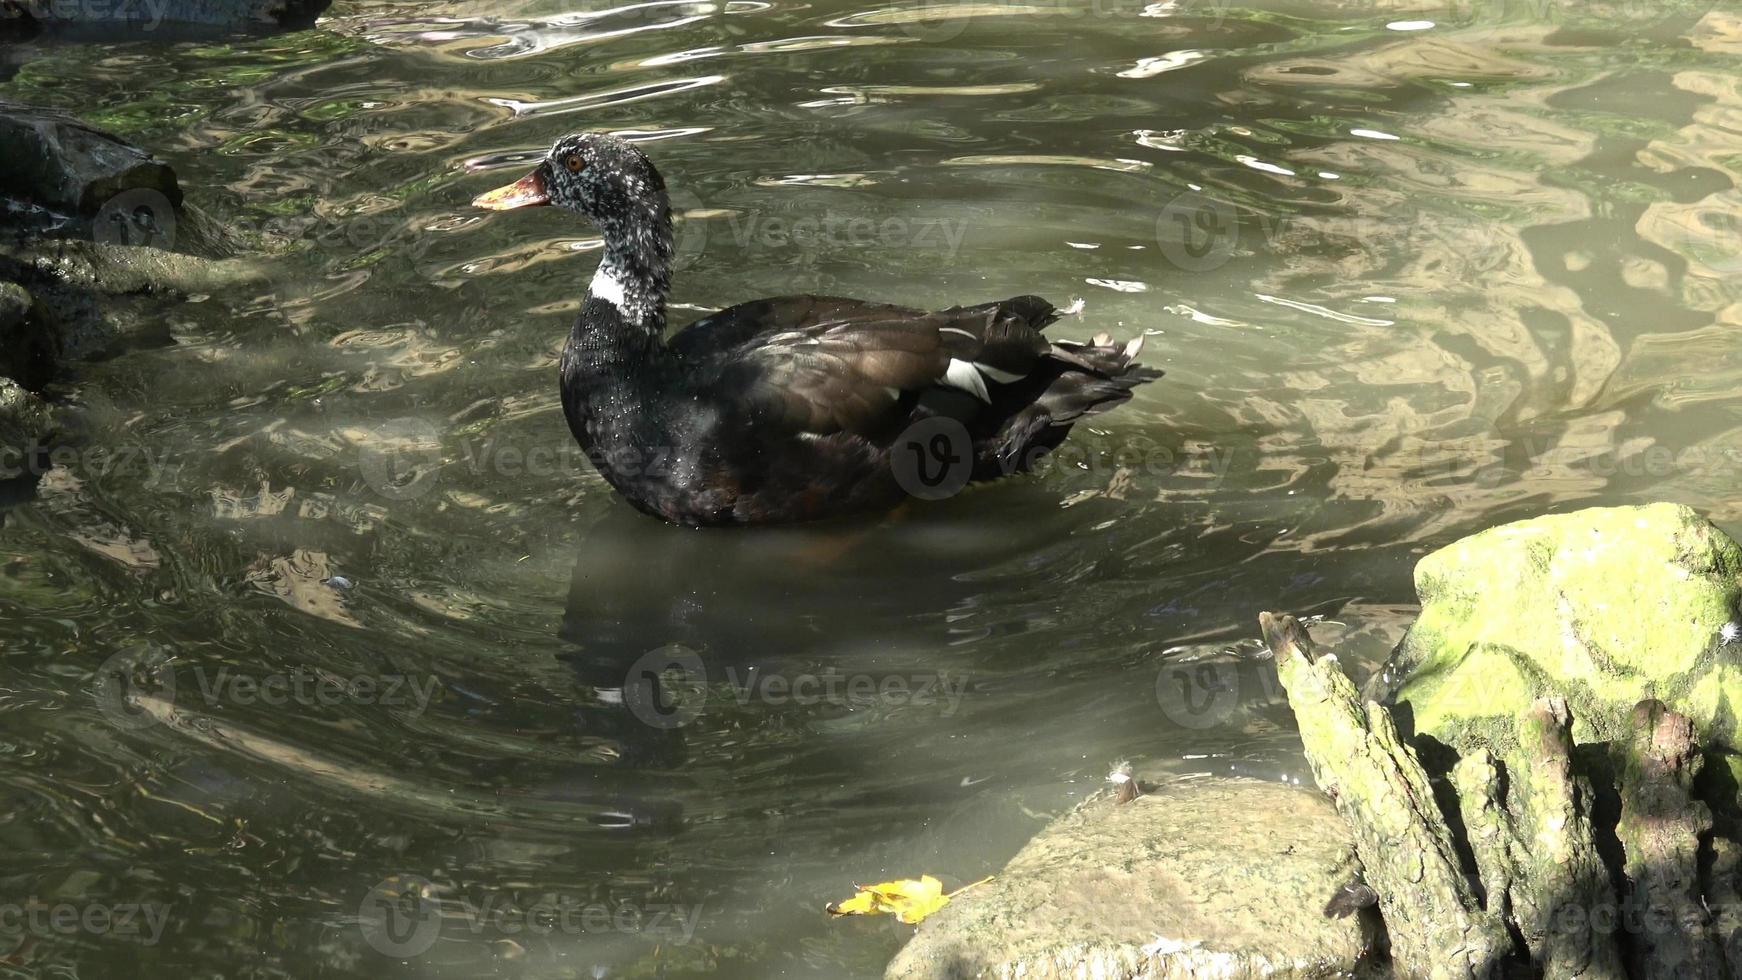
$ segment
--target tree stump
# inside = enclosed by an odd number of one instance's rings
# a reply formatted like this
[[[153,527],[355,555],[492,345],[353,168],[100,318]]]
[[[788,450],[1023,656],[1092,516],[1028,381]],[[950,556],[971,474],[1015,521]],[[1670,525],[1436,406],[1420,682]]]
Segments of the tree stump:
[[[1654,699],[1639,702],[1631,718],[1633,738],[1619,765],[1622,812],[1617,832],[1626,852],[1624,871],[1632,889],[1624,912],[1636,935],[1636,974],[1644,980],[1720,980],[1726,976],[1723,952],[1712,933],[1711,920],[1699,883],[1699,842],[1713,827],[1709,808],[1689,794],[1700,761],[1691,721]]]
[[[1378,704],[1363,704],[1358,692],[1331,656],[1321,658],[1306,631],[1293,617],[1264,613],[1260,618],[1267,644],[1277,658],[1279,673],[1297,720],[1316,782],[1332,799],[1352,831],[1367,881],[1379,895],[1379,906],[1389,933],[1396,976],[1434,980],[1469,980],[1499,976],[1513,949],[1501,917],[1483,908],[1459,865],[1453,834],[1438,807],[1428,777],[1412,749],[1403,742],[1388,712]]]

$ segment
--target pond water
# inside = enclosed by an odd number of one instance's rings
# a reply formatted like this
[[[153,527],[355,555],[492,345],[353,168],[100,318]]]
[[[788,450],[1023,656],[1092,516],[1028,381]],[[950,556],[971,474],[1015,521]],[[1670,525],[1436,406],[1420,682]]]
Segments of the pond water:
[[[909,928],[884,920],[828,921],[821,908],[863,882],[933,873],[952,886],[994,872],[1037,828],[1096,788],[1121,756],[1153,781],[1223,774],[1306,779],[1286,708],[1252,638],[1262,608],[1325,615],[1318,634],[1360,665],[1377,663],[1409,620],[1413,561],[1461,534],[1548,510],[1669,498],[1742,529],[1742,210],[1742,18],[1704,3],[1124,0],[865,5],[863,1],[340,3],[315,31],[236,40],[155,35],[13,46],[0,98],[64,107],[153,149],[175,166],[193,202],[272,250],[267,277],[162,307],[171,338],[76,367],[57,391],[85,419],[58,467],[0,513],[1,975],[73,977],[876,977]],[[870,521],[773,532],[701,533],[664,527],[627,510],[571,447],[555,389],[555,357],[600,246],[591,229],[558,209],[490,216],[467,207],[564,132],[607,129],[644,141],[684,214],[673,318],[764,295],[816,291],[933,307],[1029,292],[1088,304],[1059,334],[1142,334],[1166,378],[1084,428],[1045,472]],[[114,913],[64,929],[30,907]]]

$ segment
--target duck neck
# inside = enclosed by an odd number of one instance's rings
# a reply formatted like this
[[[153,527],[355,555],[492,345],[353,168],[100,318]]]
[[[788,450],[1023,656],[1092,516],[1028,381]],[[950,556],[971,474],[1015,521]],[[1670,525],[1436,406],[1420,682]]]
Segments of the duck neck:
[[[662,191],[654,199],[630,208],[628,213],[600,223],[606,239],[605,253],[593,277],[569,342],[583,366],[601,371],[612,371],[648,360],[663,346],[666,301],[669,293],[672,244],[670,211]]]

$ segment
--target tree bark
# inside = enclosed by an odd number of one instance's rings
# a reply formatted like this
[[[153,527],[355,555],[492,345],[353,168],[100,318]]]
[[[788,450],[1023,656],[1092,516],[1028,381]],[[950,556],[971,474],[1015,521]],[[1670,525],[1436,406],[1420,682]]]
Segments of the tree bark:
[[[1292,616],[1263,613],[1259,618],[1267,644],[1274,653],[1316,782],[1329,795],[1352,830],[1368,883],[1375,889],[1391,941],[1396,976],[1432,980],[1470,980],[1500,976],[1512,948],[1501,917],[1482,908],[1460,867],[1451,831],[1436,802],[1429,780],[1414,752],[1403,742],[1386,708],[1365,703],[1332,656],[1320,657],[1308,634]]]
[[[1742,847],[1730,840],[1715,838],[1713,842],[1714,856],[1707,892],[1713,915],[1713,926],[1730,976],[1742,976],[1742,897],[1737,888],[1738,876],[1742,874]]]
[[[1590,827],[1591,790],[1574,776],[1571,765],[1570,711],[1562,698],[1538,699],[1520,723],[1520,755],[1510,764],[1499,763],[1487,750],[1469,753],[1457,765],[1453,774],[1467,835],[1486,889],[1488,910],[1503,915],[1523,939],[1545,976],[1562,980],[1620,980],[1625,974],[1613,931],[1619,909]]]
[[[1700,888],[1698,866],[1700,839],[1711,831],[1712,821],[1708,806],[1689,795],[1700,762],[1691,721],[1653,698],[1638,703],[1631,718],[1632,737],[1618,766],[1622,809],[1617,832],[1626,852],[1624,873],[1632,886],[1623,919],[1635,935],[1636,975],[1643,980],[1717,980],[1726,976],[1723,953],[1715,939]]]
[[[1525,761],[1512,782],[1527,831],[1529,866],[1512,891],[1533,896],[1519,904],[1534,908],[1537,919],[1518,923],[1547,977],[1607,980],[1626,976],[1613,930],[1618,903],[1606,866],[1597,850],[1591,824],[1592,792],[1587,782],[1575,775],[1572,766],[1571,712],[1564,698],[1538,698],[1518,729]]]

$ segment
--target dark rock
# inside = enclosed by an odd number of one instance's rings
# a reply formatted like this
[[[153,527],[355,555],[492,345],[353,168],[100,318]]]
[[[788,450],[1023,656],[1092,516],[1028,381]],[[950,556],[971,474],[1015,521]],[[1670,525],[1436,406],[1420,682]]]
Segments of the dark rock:
[[[9,218],[11,235],[0,239],[0,374],[29,390],[40,390],[53,374],[57,362],[113,355],[128,346],[149,346],[169,342],[168,322],[154,298],[215,292],[261,276],[242,259],[219,259],[239,251],[235,235],[183,201],[182,191],[171,168],[141,148],[58,112],[0,101],[0,218]]]
[[[186,201],[173,170],[140,147],[58,112],[0,101],[0,145],[8,149],[0,158],[0,221],[11,229],[13,240],[44,238],[79,238],[112,245],[144,246],[215,258],[237,254],[245,247],[231,231]]]
[[[190,28],[204,28],[204,33],[236,31],[252,32],[311,27],[331,0],[0,0],[0,36],[27,37],[43,32],[68,34],[80,39],[112,39],[123,33],[130,35],[161,30],[171,37],[187,36]]]
[[[185,203],[172,169],[138,147],[60,113],[0,102],[0,217],[10,234],[0,237],[0,499],[16,491],[16,482],[6,464],[36,452],[55,431],[57,419],[39,394],[65,362],[113,355],[124,349],[172,342],[161,298],[212,292],[260,279],[260,271],[243,259],[216,259],[236,252],[230,232]],[[0,0],[0,36],[20,21],[19,5]]]
[[[36,395],[9,379],[0,377],[0,480],[13,477],[20,461],[54,429],[53,417],[47,405]]]
[[[15,282],[0,281],[0,377],[8,378],[27,389],[39,389],[47,382],[53,371],[54,362],[59,353],[59,345],[54,333],[45,325],[31,293]]]
[[[171,168],[134,145],[62,114],[0,101],[0,144],[8,149],[0,158],[0,191],[15,222],[30,231],[66,233],[77,229],[98,240],[116,240],[138,233],[141,222],[155,222],[159,236],[172,236],[183,195]],[[131,244],[154,243],[122,241]]]

